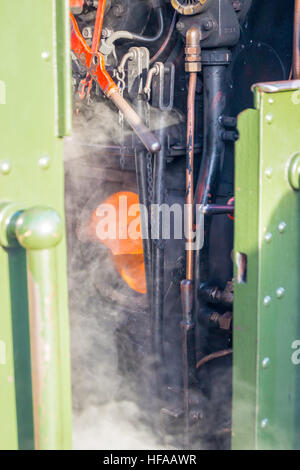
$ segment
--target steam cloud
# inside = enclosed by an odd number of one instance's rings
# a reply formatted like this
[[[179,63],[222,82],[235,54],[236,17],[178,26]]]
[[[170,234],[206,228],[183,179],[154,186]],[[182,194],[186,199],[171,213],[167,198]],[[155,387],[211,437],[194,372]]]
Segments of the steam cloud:
[[[101,203],[107,195],[115,192],[116,184],[112,181],[111,170],[105,168],[109,162],[108,157],[98,156],[96,164],[91,156],[97,153],[97,146],[107,144],[119,132],[118,123],[118,115],[105,103],[101,103],[86,111],[86,115],[74,117],[73,136],[65,140],[66,191],[66,207],[68,235],[68,256],[69,298],[71,325],[71,343],[73,406],[73,445],[75,449],[162,449],[161,439],[153,433],[145,418],[145,414],[139,407],[136,400],[137,392],[130,381],[125,379],[118,371],[118,354],[116,340],[116,330],[123,325],[124,315],[117,301],[113,301],[109,293],[100,291],[108,286],[120,296],[126,295],[123,281],[118,278],[117,272],[113,269],[109,251],[99,243],[85,242],[81,231],[91,213],[94,204]],[[132,172],[131,178],[135,182],[135,176]],[[95,183],[90,183],[93,176]],[[88,203],[92,197],[93,204]]]

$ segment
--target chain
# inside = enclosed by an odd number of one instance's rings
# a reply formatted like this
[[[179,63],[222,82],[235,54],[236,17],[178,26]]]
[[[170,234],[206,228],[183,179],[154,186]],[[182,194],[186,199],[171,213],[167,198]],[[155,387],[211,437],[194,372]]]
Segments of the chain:
[[[146,155],[147,161],[147,185],[149,204],[151,205],[153,202],[153,191],[154,193],[153,184],[153,165],[152,160],[153,158],[151,153],[147,153],[147,157]]]
[[[125,165],[125,147],[124,142],[125,144],[124,125],[124,115],[119,110],[119,114],[120,136],[121,147],[120,156],[120,165],[121,169],[124,169]],[[125,87],[126,87],[125,80],[126,75],[125,72],[125,68],[120,68],[120,66],[116,72],[117,84],[119,91],[120,94],[123,98]]]

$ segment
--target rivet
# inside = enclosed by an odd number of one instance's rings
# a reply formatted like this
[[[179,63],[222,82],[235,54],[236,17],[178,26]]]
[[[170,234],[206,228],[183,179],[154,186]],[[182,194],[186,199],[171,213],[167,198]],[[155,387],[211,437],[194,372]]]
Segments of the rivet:
[[[49,60],[50,56],[50,55],[49,51],[43,51],[41,55],[42,59],[46,61]]]
[[[51,158],[48,156],[43,156],[39,159],[38,166],[42,169],[48,169],[50,165],[51,161]]]
[[[264,236],[266,242],[269,243],[271,242],[272,238],[272,233],[268,232],[267,234],[266,232],[265,238]]]
[[[262,366],[263,368],[267,368],[270,364],[270,359],[268,358],[264,358],[262,362]]]
[[[270,103],[268,104],[274,104],[274,98],[269,98],[268,102]]]
[[[11,169],[11,163],[8,161],[3,161],[1,162],[0,163],[0,172],[4,175],[6,175],[10,173]]]
[[[270,421],[266,418],[262,420],[261,423],[261,428],[264,429],[268,426],[269,422]]]
[[[278,288],[276,291],[276,295],[278,299],[279,299],[283,298],[285,293],[285,289],[282,287]]]
[[[266,296],[264,299],[264,306],[266,306],[266,307],[270,305],[271,303],[271,298],[270,296]]]
[[[265,175],[269,178],[271,178],[273,173],[273,169],[270,167],[265,170]]]
[[[280,222],[278,226],[278,229],[280,233],[286,232],[285,231],[287,226],[285,222]]]
[[[266,120],[270,125],[273,121],[274,117],[274,115],[270,113],[271,114],[267,114],[266,116]]]

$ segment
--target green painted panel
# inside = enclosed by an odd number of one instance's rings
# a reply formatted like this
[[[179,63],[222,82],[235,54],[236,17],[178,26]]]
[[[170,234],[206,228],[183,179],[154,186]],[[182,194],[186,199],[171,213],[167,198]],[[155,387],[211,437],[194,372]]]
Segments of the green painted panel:
[[[0,18],[0,123],[1,129],[0,152],[0,201],[11,201],[20,203],[22,207],[47,206],[56,210],[64,221],[63,139],[56,137],[65,135],[70,129],[70,85],[71,81],[68,36],[68,0],[18,0],[16,8],[12,8],[10,2],[0,0],[1,13]],[[0,449],[32,447],[32,411],[31,396],[28,392],[31,388],[29,353],[29,339],[27,289],[24,273],[24,253],[20,247],[13,251],[0,248],[0,296],[1,300],[0,339],[6,350],[6,363],[0,365]],[[71,443],[70,369],[69,360],[69,328],[67,302],[65,234],[63,240],[56,249],[58,262],[57,274],[59,314],[59,331],[61,388],[62,430],[61,448],[69,448]],[[22,328],[23,338],[19,337]]]
[[[257,329],[257,289],[258,253],[257,249],[258,235],[258,203],[259,199],[258,166],[259,147],[258,143],[259,127],[259,116],[257,110],[246,110],[239,118],[240,139],[236,147],[236,166],[235,233],[235,279],[238,279],[237,256],[242,255],[247,255],[247,275],[246,282],[235,282],[234,327],[234,348],[233,367],[234,395],[233,400],[234,404],[233,413],[233,448],[254,449],[255,442],[256,388],[255,390],[257,360],[256,355]]]
[[[300,369],[294,347],[300,339],[300,290],[300,192],[292,189],[287,175],[291,159],[300,149],[300,107],[295,98],[295,91],[279,90],[270,94],[259,87],[257,91],[257,111],[250,111],[258,114],[259,132],[251,130],[251,123],[242,114],[240,121],[241,140],[237,147],[236,180],[236,215],[235,254],[240,251],[248,254],[248,264],[247,281],[245,285],[235,284],[234,375],[233,427],[233,448],[272,449],[300,449],[300,410],[299,403]],[[238,190],[245,182],[247,170],[251,175],[255,194],[250,195]],[[256,161],[256,167],[241,165],[250,158]],[[242,226],[249,217],[253,220],[253,224]],[[254,199],[254,207],[246,203],[247,198]],[[249,251],[249,239],[253,240]],[[250,264],[254,258],[256,265]],[[246,328],[243,333],[241,326]],[[254,216],[256,205],[256,220]]]

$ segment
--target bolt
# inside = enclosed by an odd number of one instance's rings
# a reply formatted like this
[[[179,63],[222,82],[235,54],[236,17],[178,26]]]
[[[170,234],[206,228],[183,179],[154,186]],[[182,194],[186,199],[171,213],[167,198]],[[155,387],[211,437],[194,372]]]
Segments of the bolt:
[[[268,232],[265,236],[265,238],[264,236],[266,242],[269,243],[271,242],[272,238],[272,233]]]
[[[267,358],[264,358],[262,362],[262,366],[263,368],[267,368],[270,364],[270,360],[267,356]]]
[[[50,57],[50,55],[49,51],[43,51],[41,55],[41,56],[44,61],[48,61]]]
[[[102,38],[106,39],[111,36],[112,32],[113,32],[112,29],[111,29],[107,27],[105,27],[104,29],[103,27],[102,34]]]
[[[271,124],[273,122],[274,116],[274,115],[270,113],[271,114],[267,114],[266,117],[266,121],[269,123],[267,124]]]
[[[270,296],[266,296],[264,299],[264,306],[268,307],[271,303],[271,298]]]
[[[85,39],[91,39],[93,37],[92,28],[90,27],[85,27],[84,29],[83,27],[82,34]]]
[[[278,224],[278,229],[280,233],[286,232],[285,231],[287,226],[285,222],[280,222],[279,226]]]
[[[270,167],[265,170],[265,175],[269,178],[271,178],[273,173],[273,169]]]
[[[269,98],[268,102],[270,103],[268,104],[274,104],[274,98]]]
[[[213,24],[212,20],[208,19],[205,22],[204,20],[203,27],[205,31],[209,31],[213,28]]]
[[[1,162],[0,163],[0,172],[4,175],[6,175],[10,173],[11,169],[11,163],[7,161],[3,161]]]
[[[279,299],[283,298],[285,293],[285,289],[282,287],[278,288],[276,291],[276,295],[278,299]]]
[[[266,418],[262,420],[261,423],[261,428],[264,429],[268,426],[269,422],[270,421]]]
[[[185,27],[184,23],[182,21],[178,21],[176,25],[176,29],[179,31],[183,31]]]
[[[48,169],[50,165],[51,159],[49,156],[44,156],[39,159],[38,166],[42,169]]]

